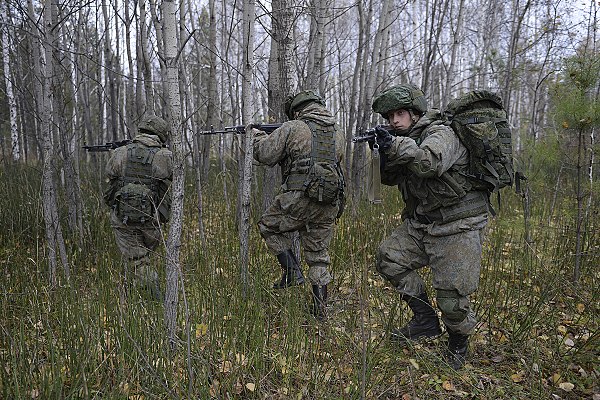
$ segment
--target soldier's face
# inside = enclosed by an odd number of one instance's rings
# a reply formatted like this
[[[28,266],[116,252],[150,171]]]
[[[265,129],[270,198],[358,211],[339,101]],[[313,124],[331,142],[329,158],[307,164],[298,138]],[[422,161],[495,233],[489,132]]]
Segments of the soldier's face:
[[[391,126],[397,131],[404,131],[408,129],[412,126],[413,122],[411,114],[408,110],[403,109],[400,109],[389,112],[388,117],[388,121]]]

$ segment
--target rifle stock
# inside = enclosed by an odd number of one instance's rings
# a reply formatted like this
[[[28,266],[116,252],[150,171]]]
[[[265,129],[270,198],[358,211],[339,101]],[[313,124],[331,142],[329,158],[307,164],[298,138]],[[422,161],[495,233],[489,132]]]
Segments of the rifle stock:
[[[215,130],[212,126],[210,130],[200,131],[199,134],[202,135],[229,134],[244,134],[245,132],[246,126],[242,125],[237,126],[233,126],[225,127],[219,130]],[[282,125],[282,123],[266,124],[260,124],[251,124],[250,126],[259,130],[264,131],[269,134]]]
[[[89,152],[108,152],[108,151],[131,143],[133,141],[130,139],[123,139],[123,140],[112,142],[108,142],[104,144],[98,145],[85,145],[81,147]]]

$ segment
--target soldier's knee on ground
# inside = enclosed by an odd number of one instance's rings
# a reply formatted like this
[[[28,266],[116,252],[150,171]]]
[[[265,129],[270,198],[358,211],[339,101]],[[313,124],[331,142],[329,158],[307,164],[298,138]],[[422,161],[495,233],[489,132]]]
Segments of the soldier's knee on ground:
[[[449,321],[453,323],[460,323],[468,316],[468,309],[461,307],[461,298],[464,298],[455,290],[439,290],[438,288],[436,298],[438,307],[441,311],[443,316]]]

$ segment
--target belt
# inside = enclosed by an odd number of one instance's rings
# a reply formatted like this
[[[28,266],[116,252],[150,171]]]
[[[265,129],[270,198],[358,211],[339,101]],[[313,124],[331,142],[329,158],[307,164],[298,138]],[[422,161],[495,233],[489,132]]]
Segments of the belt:
[[[424,215],[415,213],[414,218],[415,219],[419,222],[425,224],[430,224],[434,222],[441,221],[443,220],[443,217],[439,211],[440,210],[435,210],[428,214],[429,215]]]

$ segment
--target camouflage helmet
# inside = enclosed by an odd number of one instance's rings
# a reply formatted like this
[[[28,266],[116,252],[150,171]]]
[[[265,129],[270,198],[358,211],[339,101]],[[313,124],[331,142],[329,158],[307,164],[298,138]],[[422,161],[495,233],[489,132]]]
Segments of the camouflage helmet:
[[[424,93],[420,88],[412,84],[403,84],[401,85],[394,86],[384,91],[375,98],[372,105],[372,109],[387,119],[389,112],[400,109],[414,110],[423,115],[427,110],[427,102],[425,98]]]
[[[306,90],[294,95],[289,95],[284,104],[284,109],[286,114],[290,120],[294,118],[294,112],[300,110],[310,103],[315,102],[324,106],[325,106],[325,101],[314,91],[310,90]]]
[[[167,122],[163,119],[155,115],[146,115],[138,125],[138,130],[144,132],[150,133],[158,136],[163,143],[167,141],[169,134],[169,127]]]

